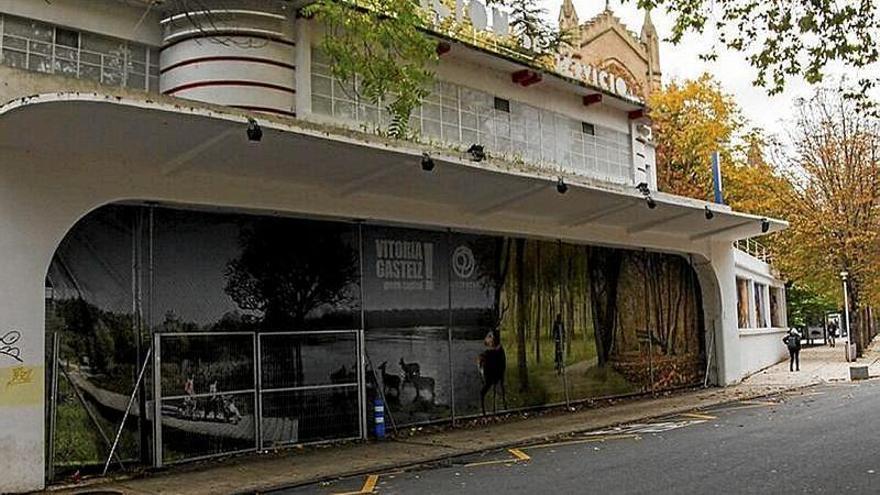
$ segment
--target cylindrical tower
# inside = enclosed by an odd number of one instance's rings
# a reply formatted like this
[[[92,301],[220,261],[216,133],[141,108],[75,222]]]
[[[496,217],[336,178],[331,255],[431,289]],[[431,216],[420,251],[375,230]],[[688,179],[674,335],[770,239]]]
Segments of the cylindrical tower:
[[[183,2],[189,9],[168,11],[163,20],[163,46],[160,57],[160,89],[163,94],[250,110],[295,116],[295,80],[293,23],[294,11],[283,2],[272,0],[207,0],[199,2]]]

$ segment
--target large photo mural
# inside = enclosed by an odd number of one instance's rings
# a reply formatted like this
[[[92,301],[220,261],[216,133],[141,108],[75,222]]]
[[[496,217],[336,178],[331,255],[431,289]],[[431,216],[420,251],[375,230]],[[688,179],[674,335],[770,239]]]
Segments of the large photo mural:
[[[688,258],[678,255],[529,239],[345,222],[116,204],[97,210],[77,224],[62,242],[47,274],[47,343],[59,338],[57,389],[52,416],[53,465],[60,474],[102,464],[136,382],[140,363],[147,362],[141,396],[122,435],[118,462],[149,462],[153,452],[153,411],[161,413],[161,460],[168,462],[274,446],[360,436],[363,423],[372,432],[367,404],[382,400],[391,426],[405,426],[502,411],[670,389],[702,382],[706,360],[700,289]],[[161,344],[161,367],[155,371],[146,354],[156,338]],[[158,407],[152,403],[157,388],[162,396]]]

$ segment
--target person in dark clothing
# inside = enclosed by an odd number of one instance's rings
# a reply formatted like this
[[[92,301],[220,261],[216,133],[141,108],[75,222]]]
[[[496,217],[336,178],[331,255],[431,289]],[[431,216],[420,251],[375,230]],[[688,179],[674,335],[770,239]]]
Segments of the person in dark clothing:
[[[835,340],[837,336],[838,331],[836,323],[832,321],[828,326],[828,340],[830,347],[835,347]]]
[[[555,347],[555,365],[557,374],[561,374],[564,367],[564,357],[563,353],[564,347],[564,326],[561,314],[557,314],[556,318],[553,324],[552,331]]]
[[[792,328],[783,339],[783,341],[786,345],[790,354],[790,372],[799,371],[799,354],[801,347],[801,335],[796,329]]]

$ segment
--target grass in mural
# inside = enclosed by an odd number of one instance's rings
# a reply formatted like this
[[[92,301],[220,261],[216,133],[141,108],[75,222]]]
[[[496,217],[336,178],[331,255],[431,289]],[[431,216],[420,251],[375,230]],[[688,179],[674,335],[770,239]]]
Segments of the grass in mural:
[[[77,469],[85,467],[103,465],[110,450],[97,428],[67,382],[63,378],[59,383],[59,400],[56,407],[55,466],[62,468]],[[123,430],[117,450],[122,459],[132,458],[137,452],[137,431],[130,417],[130,424]],[[101,427],[112,442],[119,424],[102,416],[94,404],[89,404]],[[113,466],[119,466],[114,462]]]
[[[512,335],[505,344],[508,362],[506,377],[509,407],[516,408],[543,404],[564,402],[566,398],[563,377],[557,373],[554,358],[554,340],[546,335],[542,335],[538,348],[543,349],[539,359],[535,351],[534,339],[530,339],[531,349],[527,349],[528,389],[523,389],[520,385],[516,359],[518,348]],[[565,357],[566,369],[566,379],[570,400],[626,394],[638,391],[639,387],[631,383],[609,366],[598,367],[595,343],[591,334],[588,339],[581,333],[572,343]]]

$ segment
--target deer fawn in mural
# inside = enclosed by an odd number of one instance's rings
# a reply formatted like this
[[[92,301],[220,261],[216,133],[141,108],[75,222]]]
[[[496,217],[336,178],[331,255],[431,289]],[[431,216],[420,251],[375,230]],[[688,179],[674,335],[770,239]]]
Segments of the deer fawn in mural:
[[[381,373],[383,389],[383,393],[387,399],[391,390],[395,390],[395,397],[399,400],[401,389],[401,380],[399,376],[388,374],[386,371],[387,365],[387,361],[381,363],[378,367]]]

